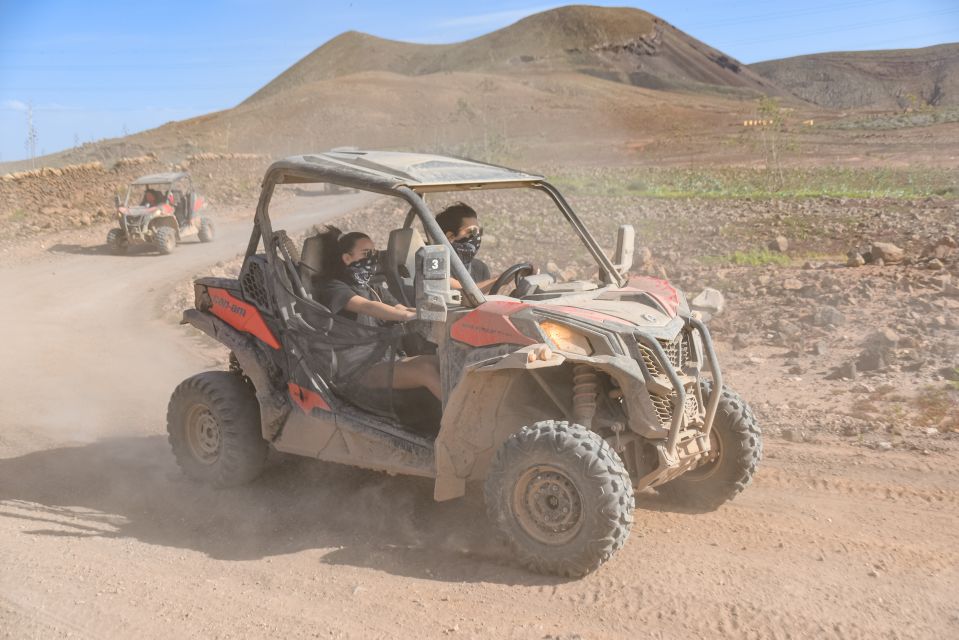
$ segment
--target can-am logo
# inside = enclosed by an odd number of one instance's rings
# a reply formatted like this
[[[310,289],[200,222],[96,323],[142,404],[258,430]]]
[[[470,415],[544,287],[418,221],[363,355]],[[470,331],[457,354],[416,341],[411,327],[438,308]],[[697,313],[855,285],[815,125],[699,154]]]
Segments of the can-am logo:
[[[230,302],[227,298],[214,294],[211,297],[213,303],[218,306],[231,313],[241,316],[241,317],[246,315],[246,310],[242,307],[236,304]]]

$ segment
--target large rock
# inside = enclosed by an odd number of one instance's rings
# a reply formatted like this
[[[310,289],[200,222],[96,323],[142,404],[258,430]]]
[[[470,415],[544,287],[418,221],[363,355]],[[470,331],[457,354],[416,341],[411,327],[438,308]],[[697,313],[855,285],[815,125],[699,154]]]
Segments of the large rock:
[[[947,235],[938,240],[935,244],[929,245],[923,252],[923,256],[941,260],[949,258],[955,253],[957,246],[956,240],[952,237]]]
[[[892,243],[882,242],[872,243],[870,254],[873,261],[877,262],[881,260],[883,264],[894,264],[902,262],[905,258],[905,251]]]
[[[768,244],[768,248],[773,251],[783,253],[787,251],[789,247],[789,242],[787,238],[783,236],[778,236],[772,240]]]
[[[859,371],[877,371],[885,369],[892,361],[894,357],[894,351],[899,343],[899,336],[895,331],[887,327],[875,332],[867,337],[856,364]]]
[[[866,347],[887,351],[897,348],[900,339],[898,334],[891,328],[886,327],[871,334],[866,338]]]
[[[847,255],[847,266],[852,267],[857,267],[865,265],[865,260],[861,253],[857,251],[850,251]]]
[[[830,326],[839,326],[845,322],[845,317],[839,310],[832,306],[824,305],[816,310],[813,315],[813,324],[823,327]]]
[[[860,371],[879,371],[885,369],[889,363],[889,355],[885,352],[878,349],[867,347],[860,354],[856,362],[856,368]]]
[[[695,311],[699,311],[705,321],[719,314],[724,310],[725,304],[725,298],[721,292],[712,288],[706,288],[690,302],[691,309]]]
[[[782,286],[783,289],[789,291],[797,291],[801,290],[804,286],[802,281],[796,278],[788,278],[783,281]]]

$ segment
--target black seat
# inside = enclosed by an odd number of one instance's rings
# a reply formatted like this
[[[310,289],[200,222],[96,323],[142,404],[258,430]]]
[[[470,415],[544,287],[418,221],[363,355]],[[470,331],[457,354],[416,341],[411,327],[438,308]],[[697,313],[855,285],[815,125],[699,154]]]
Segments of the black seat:
[[[385,258],[383,262],[384,272],[389,290],[398,301],[408,306],[415,306],[415,295],[414,284],[416,252],[425,244],[418,231],[410,227],[396,229],[390,232]]]
[[[317,235],[305,237],[300,257],[300,261],[298,267],[299,274],[307,293],[315,297],[315,287],[323,275],[323,247],[321,238]]]

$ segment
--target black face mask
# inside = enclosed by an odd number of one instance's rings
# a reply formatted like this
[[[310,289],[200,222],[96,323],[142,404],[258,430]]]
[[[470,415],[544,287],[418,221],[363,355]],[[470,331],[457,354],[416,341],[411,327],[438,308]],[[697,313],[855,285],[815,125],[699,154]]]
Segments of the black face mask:
[[[367,286],[376,270],[378,263],[378,257],[374,252],[367,257],[353,262],[346,266],[345,272],[352,283],[362,287]]]
[[[451,245],[463,264],[468,267],[471,262],[480,249],[482,237],[482,232],[469,235],[469,236],[463,239],[452,241]]]

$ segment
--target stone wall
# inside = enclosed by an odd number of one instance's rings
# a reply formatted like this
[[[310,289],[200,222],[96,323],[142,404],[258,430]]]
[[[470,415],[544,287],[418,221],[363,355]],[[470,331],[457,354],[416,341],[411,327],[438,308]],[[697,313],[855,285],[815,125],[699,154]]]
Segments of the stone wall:
[[[85,226],[109,219],[114,215],[114,193],[123,197],[128,183],[143,175],[176,170],[189,171],[198,192],[212,205],[238,203],[257,198],[261,178],[270,161],[270,157],[252,154],[222,154],[204,153],[189,156],[178,164],[162,163],[152,154],[121,159],[109,167],[97,162],[19,172],[0,176],[0,231],[7,235],[26,236],[44,230]]]

